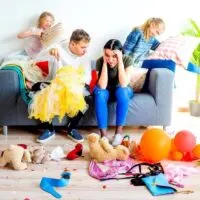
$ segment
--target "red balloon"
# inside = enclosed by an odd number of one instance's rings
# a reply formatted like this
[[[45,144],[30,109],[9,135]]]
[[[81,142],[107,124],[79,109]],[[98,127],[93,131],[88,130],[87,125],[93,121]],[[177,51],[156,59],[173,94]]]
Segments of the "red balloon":
[[[180,131],[175,135],[174,142],[177,149],[178,150],[184,153],[185,152],[191,152],[194,147],[195,147],[196,143],[196,139],[194,135],[189,131],[185,130],[181,130],[183,131]]]

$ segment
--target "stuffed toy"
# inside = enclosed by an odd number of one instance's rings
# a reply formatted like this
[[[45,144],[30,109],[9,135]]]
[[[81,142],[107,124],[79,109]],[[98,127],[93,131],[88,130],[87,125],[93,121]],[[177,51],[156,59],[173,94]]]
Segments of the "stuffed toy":
[[[124,160],[128,159],[129,155],[129,151],[128,148],[122,145],[117,145],[119,146],[114,147],[111,145],[106,137],[102,137],[101,140],[99,135],[95,133],[92,133],[87,136],[89,148],[89,153],[92,159],[97,160],[95,161],[100,162],[112,160],[118,159],[116,160]]]
[[[31,155],[32,163],[37,164],[43,164],[49,161],[50,161],[51,157],[49,153],[45,147],[43,146],[29,146],[28,148]]]
[[[11,145],[8,149],[4,150],[0,158],[0,166],[3,167],[7,165],[7,164],[11,164],[14,169],[17,170],[23,170],[27,168],[27,164],[24,162],[21,161],[31,162],[31,156],[29,151],[20,146],[15,145]]]

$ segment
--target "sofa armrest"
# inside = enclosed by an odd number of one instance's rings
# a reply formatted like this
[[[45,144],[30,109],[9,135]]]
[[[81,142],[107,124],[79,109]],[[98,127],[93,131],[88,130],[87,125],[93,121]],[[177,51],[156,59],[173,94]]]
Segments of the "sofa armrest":
[[[149,86],[149,90],[152,95],[154,98],[154,99],[159,111],[160,118],[165,118],[167,122],[168,121],[171,121],[172,107],[173,96],[174,78],[174,73],[171,71],[167,69],[163,68],[155,68],[154,70],[153,68],[150,74]]]
[[[19,88],[19,82],[17,73],[15,71],[7,70],[0,70],[0,106],[1,104],[0,111],[0,121],[1,123],[5,121],[9,118],[9,119],[12,118],[16,120],[17,116],[17,101],[20,95]]]
[[[11,70],[0,70],[0,103],[7,101],[11,102],[13,99],[16,103],[16,97],[20,95],[19,92],[19,83],[18,76],[16,72]]]

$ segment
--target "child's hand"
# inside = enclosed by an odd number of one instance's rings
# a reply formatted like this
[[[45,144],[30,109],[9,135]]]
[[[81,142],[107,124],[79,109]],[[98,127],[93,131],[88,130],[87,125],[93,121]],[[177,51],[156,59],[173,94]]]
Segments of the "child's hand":
[[[40,36],[42,36],[43,30],[37,30],[39,31],[35,31],[34,34],[36,36],[42,37]]]
[[[53,56],[59,61],[60,57],[60,54],[58,49],[57,48],[53,48],[49,50],[49,54]]]

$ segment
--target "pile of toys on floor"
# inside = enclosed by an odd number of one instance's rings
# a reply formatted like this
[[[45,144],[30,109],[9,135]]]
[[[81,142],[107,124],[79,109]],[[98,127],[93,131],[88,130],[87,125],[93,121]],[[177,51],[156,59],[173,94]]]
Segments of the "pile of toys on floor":
[[[179,191],[179,188],[184,188],[183,177],[192,174],[200,172],[197,168],[178,163],[169,162],[166,160],[183,161],[195,161],[200,159],[200,144],[197,144],[196,138],[190,131],[184,130],[177,132],[174,138],[170,138],[166,132],[157,128],[152,128],[144,131],[144,132],[139,143],[131,140],[129,135],[125,135],[121,145],[114,147],[110,144],[108,139],[105,137],[100,138],[99,134],[93,133],[89,134],[87,138],[89,149],[90,161],[88,171],[90,176],[101,181],[115,180],[128,179],[133,186],[146,186],[153,196],[183,192],[189,193],[194,191],[186,190]],[[21,170],[28,168],[26,162],[41,164],[45,163],[51,160],[61,161],[63,159],[73,160],[80,157],[83,152],[83,144],[76,144],[74,149],[65,154],[61,147],[57,147],[50,154],[44,146],[27,146],[23,144],[12,145],[1,153],[0,162],[0,166],[4,166],[7,164],[11,164],[14,169]],[[63,172],[60,179],[44,177],[41,179],[40,186],[44,191],[48,192],[57,198],[62,197],[55,191],[54,187],[63,187],[69,184],[69,181],[71,174],[70,172]],[[102,166],[108,168],[107,171],[103,170]]]

